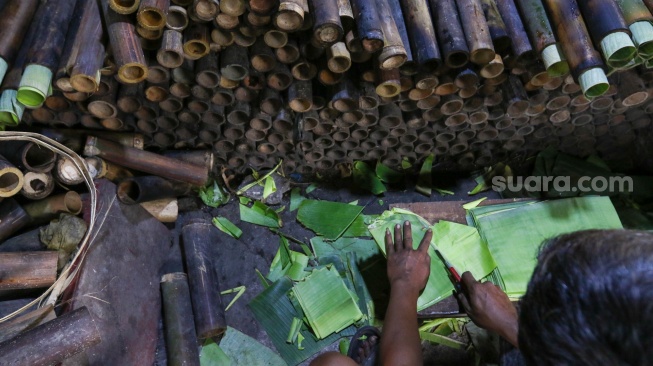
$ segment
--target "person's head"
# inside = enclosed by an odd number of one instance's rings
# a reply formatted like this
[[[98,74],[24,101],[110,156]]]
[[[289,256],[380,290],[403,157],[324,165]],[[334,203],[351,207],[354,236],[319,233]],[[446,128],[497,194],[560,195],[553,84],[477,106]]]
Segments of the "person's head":
[[[529,365],[653,365],[653,233],[623,230],[592,230],[563,235],[551,240],[543,246],[534,273],[520,304],[519,327],[519,342],[520,348]]]

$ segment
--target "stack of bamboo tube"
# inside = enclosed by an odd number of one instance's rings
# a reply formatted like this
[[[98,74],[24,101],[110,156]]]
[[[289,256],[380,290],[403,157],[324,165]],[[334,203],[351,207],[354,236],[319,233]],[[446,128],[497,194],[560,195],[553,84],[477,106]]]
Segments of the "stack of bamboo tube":
[[[36,0],[1,8],[2,19],[17,19],[0,32],[11,48],[0,42],[0,55],[7,65],[0,102],[0,122],[10,126],[20,121],[63,128],[73,127],[141,133],[148,149],[210,149],[215,153],[215,165],[236,170],[270,168],[283,158],[285,171],[309,174],[359,160],[379,161],[398,168],[404,158],[415,163],[432,153],[441,162],[451,162],[464,169],[487,166],[515,155],[530,156],[550,145],[566,152],[581,156],[598,152],[611,161],[626,157],[640,130],[649,128],[653,104],[648,104],[653,76],[646,66],[653,66],[653,1],[541,0],[155,0],[51,1],[39,7]],[[67,7],[52,13],[53,2]]]

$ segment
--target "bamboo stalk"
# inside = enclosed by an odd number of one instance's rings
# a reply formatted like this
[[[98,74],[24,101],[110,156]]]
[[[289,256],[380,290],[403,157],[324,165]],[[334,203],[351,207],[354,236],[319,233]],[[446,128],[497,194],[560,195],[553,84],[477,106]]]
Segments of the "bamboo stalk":
[[[342,39],[344,32],[342,24],[341,24],[338,0],[324,0],[326,1],[309,0],[308,3],[314,18],[313,32],[313,36],[317,41],[326,46],[330,45]]]
[[[356,20],[359,37],[360,36],[363,48],[368,52],[372,53],[382,48],[384,44],[384,36],[379,17],[375,3],[369,0],[350,0],[352,8]]]
[[[512,43],[511,40],[506,29],[506,25],[498,9],[496,1],[492,0],[481,0],[482,6],[488,25],[488,28],[497,54],[505,56],[509,54]]]
[[[479,65],[483,65],[488,63],[495,58],[495,52],[487,22],[484,16],[480,0],[459,0],[457,3],[462,25],[470,52],[470,61]]]
[[[185,8],[180,6],[173,5],[169,7],[166,19],[166,28],[170,30],[181,32],[188,26],[189,22],[187,12]]]
[[[218,337],[223,334],[226,329],[226,325],[218,280],[214,270],[213,263],[210,258],[207,245],[210,244],[210,234],[212,226],[208,223],[198,222],[192,222],[182,227],[182,238],[189,279],[193,311],[198,338]]]
[[[28,216],[31,224],[36,225],[45,223],[57,217],[62,213],[67,213],[73,215],[78,215],[81,213],[83,206],[81,198],[75,191],[70,191],[64,194],[49,197],[45,199],[27,204],[22,207]]]
[[[378,57],[380,68],[387,69],[400,68],[407,60],[407,52],[404,46],[398,27],[392,14],[392,9],[387,0],[381,0],[378,4],[378,12],[381,23],[381,27],[384,35],[385,42],[382,50]]]
[[[351,66],[351,57],[348,50],[343,42],[338,42],[331,45],[327,50],[327,68],[334,73],[345,73]]]
[[[462,67],[468,63],[469,59],[469,52],[457,8],[454,0],[429,0],[433,20],[442,49],[445,64],[449,67],[454,68]]]
[[[139,42],[137,41],[134,26],[129,18],[123,15],[118,14],[108,8],[104,2],[103,11],[114,59],[118,68],[117,76],[120,81],[124,83],[131,84],[138,83],[146,79],[148,72],[143,51]]]
[[[600,56],[593,46],[584,21],[580,14],[577,10],[578,6],[575,0],[564,2],[559,2],[551,0],[543,0],[549,15],[552,25],[561,44],[565,55],[568,60],[573,75],[587,97],[596,97],[605,93],[609,86],[604,70],[605,66]]]
[[[27,0],[25,1],[11,1],[1,9],[0,18],[4,19],[2,29],[0,29],[0,84],[1,84],[9,68],[13,63],[20,49],[24,39],[24,35],[28,30],[39,5],[38,0]]]
[[[184,30],[183,37],[183,50],[186,57],[192,60],[196,60],[205,56],[210,52],[210,48],[209,44],[210,38],[209,28],[205,25],[200,23],[194,23]]]
[[[282,63],[277,63],[274,69],[269,72],[267,78],[267,84],[269,87],[278,91],[286,90],[290,85],[292,83],[293,79],[292,75],[286,65]]]
[[[526,64],[532,62],[537,56],[535,51],[534,51],[524,27],[514,0],[497,0],[496,3],[500,14],[505,23],[507,32],[512,42],[512,53],[516,58],[515,62],[522,64]]]
[[[16,232],[30,223],[30,218],[22,207],[12,198],[5,198],[0,204],[0,242],[4,242],[8,238]]]
[[[183,41],[183,36],[180,32],[173,30],[164,31],[161,48],[157,53],[157,61],[163,66],[169,68],[174,68],[181,67],[184,61],[184,53],[182,39]]]
[[[209,172],[204,169],[190,165],[174,159],[166,158],[156,154],[131,148],[122,147],[115,143],[93,137],[89,137],[84,150],[85,155],[90,156],[98,156],[109,161],[120,164],[128,168],[152,174],[156,174],[164,178],[185,182],[199,186],[205,185],[208,179]]]
[[[300,49],[298,45],[296,40],[292,39],[287,40],[285,45],[281,47],[275,49],[275,55],[279,61],[286,64],[290,64],[296,62],[300,57]]]
[[[293,32],[298,30],[304,25],[305,12],[308,8],[307,0],[281,0],[279,5],[278,12],[273,17],[273,24],[279,29],[286,32]]]
[[[13,290],[19,290],[39,288],[45,288],[51,286],[57,278],[57,269],[58,253],[45,251],[47,252],[28,252],[0,253],[0,265],[3,269],[3,277],[0,281],[0,291]]]
[[[141,0],[137,14],[138,25],[148,30],[162,30],[166,25],[166,21],[170,0]]]
[[[438,68],[441,63],[441,56],[431,17],[426,0],[400,0],[405,20],[408,36],[414,59],[418,64],[434,70]]]
[[[165,275],[161,279],[161,287],[164,316],[166,347],[169,362],[173,365],[200,365],[197,343],[196,331],[192,313],[191,297],[186,273],[170,273]]]

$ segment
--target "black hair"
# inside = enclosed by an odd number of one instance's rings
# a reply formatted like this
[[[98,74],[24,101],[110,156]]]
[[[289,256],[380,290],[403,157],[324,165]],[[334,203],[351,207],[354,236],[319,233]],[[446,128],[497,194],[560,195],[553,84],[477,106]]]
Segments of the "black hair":
[[[519,326],[519,345],[528,365],[653,365],[653,233],[627,230],[591,230],[562,235],[546,243],[539,254],[537,266],[520,305]]]

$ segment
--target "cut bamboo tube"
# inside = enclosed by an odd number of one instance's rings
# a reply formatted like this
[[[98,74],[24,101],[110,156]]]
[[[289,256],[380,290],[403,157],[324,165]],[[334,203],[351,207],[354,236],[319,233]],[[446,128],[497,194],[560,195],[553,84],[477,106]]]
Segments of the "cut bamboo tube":
[[[340,17],[338,0],[324,0],[326,1],[309,0],[308,3],[314,18],[313,33],[313,37],[320,43],[327,46],[339,41],[343,37],[344,32]]]
[[[275,54],[264,42],[262,38],[258,38],[254,45],[249,49],[250,54],[251,64],[253,69],[262,73],[266,73],[273,69],[276,64]]]
[[[447,66],[453,68],[457,68],[462,67],[468,63],[469,59],[469,51],[456,5],[455,0],[430,0],[431,13],[442,49],[444,61]]]
[[[434,70],[441,64],[441,56],[432,21],[426,0],[401,0],[402,9],[404,14],[407,31],[414,60],[420,64]]]
[[[234,42],[234,37],[232,32],[228,31],[218,28],[214,28],[211,32],[211,39],[215,45],[217,44],[222,47],[226,47],[232,45]]]
[[[626,65],[634,56],[637,50],[630,37],[630,31],[616,1],[610,1],[584,0],[584,1],[577,2],[584,19],[592,21],[586,22],[590,34],[597,44],[600,44],[600,48],[608,65],[619,67]]]
[[[384,46],[378,58],[379,67],[383,69],[392,69],[401,67],[407,60],[407,52],[403,45],[403,42],[398,27],[392,14],[392,9],[387,0],[382,0],[377,4],[378,8],[378,13],[381,23],[382,30],[385,38]]]
[[[119,200],[125,204],[132,205],[167,198],[174,198],[186,195],[191,192],[192,186],[186,183],[175,182],[155,176],[143,176],[145,177],[128,178],[120,182],[117,187],[117,196]]]
[[[0,349],[3,355],[3,361],[16,365],[20,364],[31,365],[49,365],[58,364],[70,357],[84,351],[101,342],[100,333],[86,306],[68,313],[64,314],[53,320],[40,325],[15,337],[0,343]]]
[[[287,41],[285,45],[276,49],[275,50],[275,54],[278,60],[283,63],[288,64],[296,62],[300,57],[300,49],[297,44],[297,41],[293,39]]]
[[[164,317],[164,323],[168,360],[173,365],[199,365],[200,363],[197,345],[196,331],[192,313],[191,297],[186,273],[170,273],[165,275],[161,279],[161,287]]]
[[[117,115],[118,111],[116,104],[118,89],[118,81],[112,78],[106,80],[109,87],[109,90],[107,94],[100,97],[92,97],[87,107],[89,112],[94,116],[100,119],[115,117]]]
[[[247,55],[247,50],[239,46],[231,45],[221,52],[220,62],[221,70],[221,74],[231,80],[243,80],[249,73],[247,66],[249,62]]]
[[[208,55],[200,59],[195,63],[195,67],[196,81],[199,85],[205,88],[211,89],[215,88],[219,85],[220,81],[220,76],[218,68],[218,55],[214,52],[210,52]]]
[[[12,164],[4,157],[0,155],[0,197],[4,198],[13,196],[17,194],[23,186],[24,182],[23,177],[24,177],[23,173]]]
[[[70,81],[70,73],[80,50],[80,42],[82,35],[80,28],[82,21],[90,6],[97,6],[97,4],[91,4],[87,2],[76,2],[73,14],[68,25],[68,29],[65,35],[65,42],[62,47],[62,51],[58,66],[54,71],[53,85],[60,86],[66,91],[73,91]],[[100,21],[99,18],[95,20]]]
[[[293,32],[299,30],[303,25],[305,21],[305,12],[308,8],[307,0],[281,0],[279,5],[278,12],[273,17],[273,24],[279,29],[286,32]]]
[[[302,113],[306,112],[310,110],[312,106],[312,92],[311,87],[312,85],[310,81],[296,81],[291,84],[288,90],[288,101],[290,109],[298,113]]]
[[[65,194],[55,196],[51,196],[45,199],[24,205],[23,208],[29,218],[31,223],[35,225],[45,223],[57,217],[62,213],[65,213],[73,215],[78,215],[81,213],[83,206],[81,198],[75,191],[70,191]]]
[[[243,14],[246,10],[246,1],[242,0],[221,0],[219,7],[220,12],[232,16],[237,17]],[[212,16],[215,17],[215,15]]]
[[[123,15],[118,14],[109,9],[104,5],[103,11],[114,59],[118,68],[117,76],[120,81],[127,84],[138,83],[146,79],[148,72],[143,51],[139,42],[137,41],[134,26],[129,18]]]
[[[278,91],[286,90],[290,85],[292,83],[293,79],[292,75],[286,65],[282,63],[277,63],[274,69],[268,74],[267,79],[267,84],[269,87]]]
[[[458,0],[457,5],[461,19],[461,22],[470,52],[470,61],[476,64],[481,65],[487,64],[495,58],[495,53],[494,48],[487,23],[484,16],[480,0]]]
[[[512,45],[512,42],[508,34],[505,23],[494,0],[481,0],[483,10],[487,21],[490,34],[496,53],[505,56],[509,53]]]
[[[189,17],[194,18],[195,21],[202,22],[207,22],[211,21],[216,18],[216,17],[220,11],[220,5],[218,0],[195,0],[192,5],[188,9],[189,13]],[[225,7],[232,8],[229,1],[225,1]],[[223,13],[230,15],[228,11]]]
[[[350,54],[343,42],[338,42],[333,44],[327,48],[327,56],[328,60],[327,65],[330,71],[334,73],[345,73],[351,66],[352,62]]]
[[[162,30],[166,25],[166,21],[170,0],[141,0],[137,14],[137,21],[140,26],[148,30]]]
[[[231,16],[227,14],[223,13],[220,13],[216,18],[216,22],[219,27],[226,31],[230,31],[235,32],[240,24],[239,19],[238,17]]]
[[[105,159],[122,165],[129,168],[152,174],[156,174],[162,177],[189,183],[199,186],[203,186],[208,181],[208,172],[204,169],[189,165],[174,159],[166,158],[156,154],[135,149],[122,147],[115,143],[93,137],[89,137],[84,150],[85,155],[90,156],[98,156]]]
[[[598,52],[594,49],[584,21],[578,10],[578,6],[575,0],[564,2],[559,2],[551,0],[544,0],[544,3],[549,13],[553,28],[557,30],[557,37],[561,42],[565,56],[568,60],[572,73],[577,80],[585,95],[590,98],[599,96],[605,93],[610,86],[603,70],[605,66]]]
[[[273,29],[266,32],[263,38],[265,43],[272,48],[277,49],[283,47],[289,42],[288,33]]]
[[[11,1],[1,9],[0,17],[4,19],[2,29],[0,29],[0,85],[10,67],[13,63],[20,49],[23,42],[25,33],[27,32],[33,19],[39,4],[38,0],[29,0],[25,1]]]
[[[189,22],[187,12],[185,8],[180,6],[173,5],[169,7],[168,12],[166,18],[166,29],[181,32],[188,26]]]
[[[219,106],[227,106],[233,104],[235,98],[232,90],[218,88],[215,92],[211,100],[212,103]]]
[[[500,14],[506,26],[506,30],[512,42],[512,54],[516,57],[515,62],[522,64],[526,64],[532,62],[537,56],[535,51],[532,46],[520,17],[520,15],[514,0],[497,0],[496,3]]]
[[[379,96],[389,98],[399,95],[401,90],[400,83],[400,74],[398,69],[387,70],[383,70],[379,68],[377,69],[376,86],[376,91]]]
[[[43,252],[28,252],[0,253],[0,264],[3,269],[3,277],[0,281],[0,291],[33,289],[38,288],[45,288],[51,286],[57,278],[57,269],[58,253],[54,252],[47,251]]]
[[[375,3],[369,0],[350,0],[352,8],[357,25],[358,32],[364,49],[368,52],[375,52],[383,47],[384,34],[381,28],[381,24]]]
[[[226,325],[218,280],[214,270],[207,246],[211,243],[210,236],[212,225],[202,222],[192,222],[182,227],[182,238],[188,272],[194,318],[198,338],[202,339],[221,336],[226,329]]]
[[[25,61],[26,66],[22,76],[16,97],[18,101],[27,107],[34,108],[41,105],[49,93],[54,72],[59,65],[68,28],[73,16],[73,12],[76,4],[76,0],[66,0],[55,3],[47,3],[43,5],[45,14],[36,31],[39,35],[31,45]]]
[[[183,50],[186,57],[192,60],[196,60],[205,56],[210,52],[210,36],[209,29],[206,25],[199,23],[194,23],[184,30],[183,37]]]
[[[108,0],[109,7],[114,11],[119,14],[130,14],[134,13],[138,10],[141,0]]]
[[[648,94],[644,88],[644,84],[640,77],[633,71],[627,71],[619,74],[619,91],[618,95],[622,100],[623,107],[631,107],[639,105],[648,99]]]
[[[182,42],[183,36],[180,32],[172,30],[166,30],[163,34],[161,48],[157,53],[157,61],[163,66],[169,68],[174,68],[181,67],[184,61],[184,51]]]

